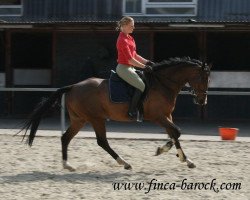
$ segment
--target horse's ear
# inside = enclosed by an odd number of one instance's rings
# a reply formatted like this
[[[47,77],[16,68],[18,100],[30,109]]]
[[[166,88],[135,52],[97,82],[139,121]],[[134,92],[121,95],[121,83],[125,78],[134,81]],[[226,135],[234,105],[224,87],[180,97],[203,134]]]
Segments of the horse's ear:
[[[209,63],[208,65],[204,62],[202,62],[202,66],[201,66],[203,71],[210,71],[212,67],[212,63]]]
[[[201,65],[203,72],[206,68],[206,64],[203,60],[202,65],[202,67]]]
[[[213,64],[212,63],[212,62],[208,64],[209,69],[211,70]]]

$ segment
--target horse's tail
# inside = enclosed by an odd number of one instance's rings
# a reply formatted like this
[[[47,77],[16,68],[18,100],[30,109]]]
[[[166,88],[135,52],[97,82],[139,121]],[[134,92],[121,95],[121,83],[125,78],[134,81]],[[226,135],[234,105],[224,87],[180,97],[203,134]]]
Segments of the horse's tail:
[[[72,86],[71,84],[71,86],[67,86],[59,89],[55,92],[48,98],[40,102],[38,105],[31,114],[27,120],[28,121],[25,121],[23,126],[19,132],[17,134],[25,130],[25,132],[23,138],[24,139],[27,133],[29,128],[30,128],[30,133],[28,137],[27,142],[30,145],[28,146],[32,146],[33,141],[35,137],[38,127],[40,123],[41,119],[47,111],[51,109],[60,99],[64,93],[65,93],[71,90]]]

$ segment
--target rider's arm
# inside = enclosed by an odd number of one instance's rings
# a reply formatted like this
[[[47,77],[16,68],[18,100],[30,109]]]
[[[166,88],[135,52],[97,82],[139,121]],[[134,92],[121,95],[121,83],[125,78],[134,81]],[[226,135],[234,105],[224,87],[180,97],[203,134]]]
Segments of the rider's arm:
[[[133,67],[145,68],[145,64],[142,63],[134,58],[130,58],[132,59],[128,59],[130,60],[128,61],[130,65],[135,66]]]
[[[144,64],[145,64],[149,61],[147,60],[141,56],[137,54],[135,55],[135,59]]]

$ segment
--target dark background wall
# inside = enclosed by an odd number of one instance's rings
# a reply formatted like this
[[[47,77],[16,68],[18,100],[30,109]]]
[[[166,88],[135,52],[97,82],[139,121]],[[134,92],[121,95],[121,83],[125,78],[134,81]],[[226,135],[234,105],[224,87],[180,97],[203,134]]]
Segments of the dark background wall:
[[[250,50],[250,36],[249,32],[211,32],[207,34],[207,42],[208,62],[213,62],[213,70],[234,71],[249,71],[250,67],[250,58],[249,54]]]
[[[59,33],[57,37],[56,56],[56,87],[70,84],[78,82],[90,77],[97,77],[104,78],[108,75],[110,70],[116,66],[116,62],[115,41],[116,33],[104,34],[99,34],[89,32],[91,33],[74,33],[70,34],[66,33]]]
[[[60,87],[78,82],[90,77],[108,78],[110,74],[110,70],[116,68],[116,40],[119,33],[114,31],[104,32],[91,31],[89,32],[56,32],[55,44],[54,79],[54,84],[50,87]],[[249,50],[250,38],[248,34],[243,32],[229,33],[221,33],[211,32],[207,34],[208,40],[207,49],[208,59],[213,62],[213,70],[220,70],[249,71],[250,62],[248,54]],[[176,56],[189,56],[193,58],[198,58],[199,54],[197,33],[193,32],[183,32],[179,33],[173,32],[155,33],[152,41],[152,33],[135,31],[133,35],[137,44],[137,52],[145,58],[150,58],[151,40],[153,43],[154,62]],[[22,32],[13,34],[12,43],[12,58],[16,58],[12,62],[12,67],[39,67],[52,68],[52,59],[51,55],[52,49],[52,33],[38,33]],[[249,102],[250,98],[246,96],[208,96],[208,104],[205,109],[205,119],[250,119],[249,113],[250,109]],[[44,95],[49,97],[50,93],[20,93],[16,92],[11,95],[13,103],[12,109],[13,113],[29,113]],[[173,116],[176,118],[190,118],[197,119],[201,117],[201,112],[200,108],[193,104],[191,96],[185,95],[179,95]],[[0,99],[5,109],[7,108],[5,99],[7,95],[2,95]],[[6,102],[10,102],[8,98]],[[229,90],[231,88],[224,88]]]
[[[119,33],[114,31],[109,33],[97,33],[93,32],[87,33],[59,33],[57,36],[56,63],[56,87],[70,84],[78,82],[90,77],[108,78],[110,74],[111,69],[115,70],[117,63],[116,40]],[[134,36],[137,43],[137,49],[138,53],[145,57],[149,57],[149,49],[148,34],[136,33]]]
[[[155,42],[154,46],[155,56],[154,56],[156,61],[160,61],[166,59],[170,57],[179,57],[188,56],[192,58],[198,59],[199,55],[198,48],[198,40],[197,36],[195,32],[167,32],[162,33],[156,33],[155,36]]]

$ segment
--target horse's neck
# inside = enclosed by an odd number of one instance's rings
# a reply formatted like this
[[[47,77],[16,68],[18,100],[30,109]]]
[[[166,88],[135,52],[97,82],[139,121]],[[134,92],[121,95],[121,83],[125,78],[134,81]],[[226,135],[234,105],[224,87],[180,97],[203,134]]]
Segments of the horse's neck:
[[[163,86],[165,90],[170,90],[173,94],[173,92],[177,95],[186,83],[190,74],[191,68],[189,67],[178,66],[176,67],[171,67],[164,70],[158,72],[156,76],[158,79],[161,85],[162,88]]]

